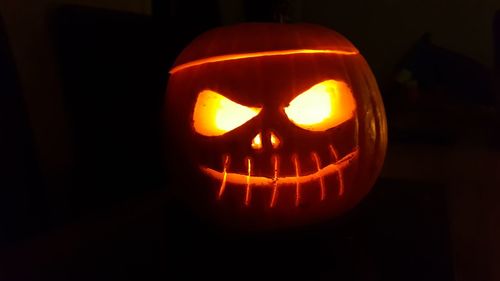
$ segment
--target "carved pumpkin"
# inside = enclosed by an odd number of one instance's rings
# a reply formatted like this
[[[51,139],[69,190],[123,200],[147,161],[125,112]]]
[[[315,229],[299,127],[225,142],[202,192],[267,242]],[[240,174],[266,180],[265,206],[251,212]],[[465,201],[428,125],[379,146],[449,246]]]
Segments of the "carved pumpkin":
[[[356,48],[346,39],[334,31],[319,26],[306,24],[271,24],[243,24],[214,29],[200,36],[184,49],[171,69],[167,92],[167,111],[170,117],[169,128],[171,135],[175,136],[183,155],[187,155],[191,169],[185,185],[181,186],[188,199],[204,213],[228,223],[256,228],[303,224],[338,215],[356,205],[369,191],[380,171],[385,154],[387,139],[385,113],[377,85],[371,70]]]

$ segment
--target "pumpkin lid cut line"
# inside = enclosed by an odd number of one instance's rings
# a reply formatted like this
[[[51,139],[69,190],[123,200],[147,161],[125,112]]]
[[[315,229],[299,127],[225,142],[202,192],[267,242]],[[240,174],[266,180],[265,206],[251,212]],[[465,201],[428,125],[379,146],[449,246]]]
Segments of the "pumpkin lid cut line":
[[[232,54],[214,56],[196,60],[189,62],[176,66],[169,71],[171,75],[175,73],[188,68],[205,64],[210,63],[251,58],[270,56],[286,55],[301,54],[324,54],[347,55],[356,55],[360,53],[356,51],[349,51],[329,49],[322,50],[308,49],[293,49],[291,50],[283,50],[269,51],[248,53]]]

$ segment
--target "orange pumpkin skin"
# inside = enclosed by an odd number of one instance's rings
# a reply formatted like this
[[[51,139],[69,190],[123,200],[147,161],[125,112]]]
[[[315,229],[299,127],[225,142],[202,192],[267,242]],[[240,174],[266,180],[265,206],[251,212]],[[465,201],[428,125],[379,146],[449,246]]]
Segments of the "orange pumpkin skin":
[[[175,138],[177,145],[188,165],[188,177],[181,179],[185,184],[177,187],[186,200],[203,215],[226,225],[255,229],[292,226],[316,222],[339,215],[355,206],[369,191],[380,172],[385,155],[387,140],[385,112],[375,78],[365,60],[348,40],[332,30],[309,24],[260,24],[254,23],[217,28],[201,35],[183,50],[170,72],[166,102],[169,135]],[[341,112],[346,104],[351,106],[332,128],[312,130],[293,122],[288,108],[292,107],[293,101],[313,87],[326,81],[345,87],[330,91],[331,112]],[[258,108],[254,116],[245,122],[217,135],[209,135],[195,124],[215,122],[216,118],[203,110],[207,104],[200,102],[200,94],[204,91],[217,94],[247,108]],[[353,103],[335,104],[334,91],[341,92],[336,94]],[[299,119],[307,117],[298,103]],[[223,118],[237,120],[241,115],[227,115]]]

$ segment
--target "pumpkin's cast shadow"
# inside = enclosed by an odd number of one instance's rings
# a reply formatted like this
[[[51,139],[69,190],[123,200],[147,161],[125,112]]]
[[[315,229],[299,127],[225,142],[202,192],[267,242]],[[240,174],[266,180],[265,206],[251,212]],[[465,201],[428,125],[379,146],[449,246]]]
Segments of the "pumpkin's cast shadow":
[[[225,280],[329,280],[376,280],[375,260],[374,256],[364,244],[348,233],[345,223],[345,219],[325,222],[318,224],[293,228],[261,232],[242,232],[214,225],[178,205],[182,210],[177,209],[170,218],[167,247],[169,266],[173,275],[194,278],[201,274],[208,279]]]

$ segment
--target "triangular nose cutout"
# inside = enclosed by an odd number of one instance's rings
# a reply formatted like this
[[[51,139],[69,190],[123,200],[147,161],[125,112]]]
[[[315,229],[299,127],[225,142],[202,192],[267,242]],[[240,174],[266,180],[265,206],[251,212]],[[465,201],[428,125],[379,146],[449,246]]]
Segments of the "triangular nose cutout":
[[[251,146],[252,148],[256,150],[258,150],[262,149],[262,138],[261,133],[259,133],[252,139]]]
[[[275,134],[273,133],[275,132],[270,132],[270,140],[273,148],[276,149],[280,146],[281,142],[277,135]]]

